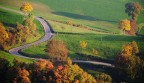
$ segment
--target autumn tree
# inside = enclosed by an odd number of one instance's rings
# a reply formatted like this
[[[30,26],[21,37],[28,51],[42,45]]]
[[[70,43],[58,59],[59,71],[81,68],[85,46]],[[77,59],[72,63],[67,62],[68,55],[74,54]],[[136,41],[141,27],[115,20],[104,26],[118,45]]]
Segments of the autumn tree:
[[[4,49],[4,47],[5,43],[8,38],[8,34],[5,28],[1,22],[0,24],[0,48],[3,49]]]
[[[27,13],[32,11],[33,10],[32,6],[29,2],[25,2],[25,4],[24,2],[20,8],[20,10],[26,14]]]
[[[21,43],[26,42],[26,41],[28,34],[24,31],[26,31],[24,26],[21,24],[17,23],[16,32],[16,41],[17,43]]]
[[[47,54],[50,59],[51,57],[52,61],[53,59],[58,60],[60,60],[65,61],[67,58],[68,54],[68,50],[66,46],[63,41],[53,39],[48,42],[46,52],[49,54]]]
[[[123,30],[124,35],[125,33],[125,31],[130,31],[131,30],[130,21],[126,19],[127,20],[121,20],[119,23],[119,27],[122,31]]]
[[[137,26],[137,24],[135,20],[131,19],[130,21],[130,25],[131,27],[130,31],[127,32],[131,35],[135,35],[136,31],[135,33]]]
[[[27,18],[24,20],[23,24],[25,27],[25,31],[27,35],[32,35],[37,36],[35,34],[36,28],[36,24],[34,22],[34,18],[33,14],[29,14]]]
[[[85,41],[80,41],[79,46],[80,44],[80,48],[82,48],[82,49],[87,47],[87,42]]]
[[[64,65],[58,65],[55,70],[55,76],[58,82],[59,83],[59,82],[62,83],[60,82],[65,83],[97,83],[95,78],[94,78],[89,74],[82,69],[77,65],[76,64],[72,64],[72,62],[70,58],[68,58],[67,61],[68,62]]]
[[[111,83],[112,81],[112,80],[111,76],[108,75],[104,73],[102,73],[98,75],[97,79],[99,82],[100,83]]]
[[[29,76],[29,73],[26,69],[22,68],[18,68],[17,70],[17,74],[15,80],[14,78],[14,83],[31,83],[31,82],[28,76]]]
[[[120,77],[121,77],[126,80],[123,81],[134,80],[142,79],[143,78],[141,73],[139,72],[143,72],[144,72],[144,71],[143,71],[144,67],[143,61],[139,58],[140,57],[135,55],[139,52],[137,44],[134,40],[133,42],[126,44],[123,46],[121,51],[118,55],[115,60],[115,67],[117,71],[116,71]]]
[[[53,68],[53,64],[49,61],[47,60],[42,59],[38,60],[38,61],[34,63],[34,69],[35,71],[48,70],[46,69],[51,70]]]
[[[137,2],[132,2],[134,3],[127,3],[125,6],[126,10],[125,8],[125,12],[129,15],[127,16],[131,16],[133,20],[137,20],[136,19],[138,15],[142,10],[143,9],[141,5]]]

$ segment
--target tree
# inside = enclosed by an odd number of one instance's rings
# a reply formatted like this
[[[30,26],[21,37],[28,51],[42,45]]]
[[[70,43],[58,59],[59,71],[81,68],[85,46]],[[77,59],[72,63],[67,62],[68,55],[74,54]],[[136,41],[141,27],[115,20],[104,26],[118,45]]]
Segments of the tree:
[[[135,20],[136,20],[136,19],[138,15],[142,10],[143,9],[141,5],[137,2],[132,2],[134,3],[127,3],[125,6],[126,10],[125,8],[125,12],[129,15],[127,16],[132,16],[132,19]]]
[[[33,14],[29,14],[27,18],[24,20],[23,24],[25,27],[25,33],[28,35],[34,35],[35,37],[36,25],[34,22],[34,18]]]
[[[5,43],[8,38],[8,34],[5,28],[1,22],[0,24],[0,48],[3,49],[4,49],[4,47]]]
[[[123,29],[124,34],[126,30],[127,31],[130,31],[131,30],[130,21],[126,19],[127,20],[121,20],[119,23],[119,27],[122,31]]]
[[[20,8],[21,11],[25,13],[30,12],[33,10],[32,5],[30,3],[26,2],[25,3],[24,2]]]
[[[132,19],[131,18],[130,23],[131,28],[130,31],[128,33],[131,35],[135,35],[135,31],[137,27],[136,21]]]
[[[85,41],[80,41],[80,48],[82,48],[82,49],[87,47],[87,42]]]
[[[137,43],[134,41],[130,43],[132,47],[132,54],[135,55],[139,52],[139,49]]]
[[[63,41],[53,39],[49,41],[47,45],[47,49],[46,50],[48,54],[47,54],[50,59],[51,57],[52,61],[53,59],[65,61],[67,58],[68,54],[68,50],[66,46],[63,42]]]
[[[36,71],[47,70],[51,70],[53,68],[53,64],[49,61],[47,60],[42,59],[38,60],[38,61],[34,63],[34,70]]]
[[[29,73],[26,69],[22,68],[24,69],[18,68],[17,74],[15,80],[14,78],[14,83],[31,83],[31,82],[28,76],[29,76]]]
[[[102,74],[99,74],[97,78],[100,83],[111,83],[112,81],[112,80],[111,76],[108,75],[104,73],[100,73]]]
[[[121,77],[125,80],[124,81],[128,80],[126,81],[135,80],[139,81],[144,78],[143,77],[142,71],[143,73],[144,71],[143,72],[144,67],[144,63],[143,60],[140,59],[138,55],[137,57],[136,54],[139,52],[137,44],[134,40],[133,42],[123,45],[123,47],[121,51],[117,57],[116,57],[115,61],[115,65],[116,71],[120,77]]]

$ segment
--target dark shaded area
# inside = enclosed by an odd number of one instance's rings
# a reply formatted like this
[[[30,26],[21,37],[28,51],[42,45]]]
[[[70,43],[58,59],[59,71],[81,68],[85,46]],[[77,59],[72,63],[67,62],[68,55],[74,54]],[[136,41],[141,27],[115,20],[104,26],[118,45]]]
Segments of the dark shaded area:
[[[16,24],[6,23],[7,22],[2,22],[5,26],[16,27]]]
[[[64,16],[75,19],[79,19],[93,21],[106,21],[110,22],[117,23],[117,21],[107,20],[102,19],[98,19],[94,18],[95,17],[81,15],[67,12],[53,12],[53,14]]]
[[[132,42],[133,41],[140,42],[144,41],[144,37],[140,36],[139,37],[137,36],[127,36],[115,35],[113,36],[110,35],[106,36],[102,36],[103,41],[112,41],[110,42],[115,41],[123,41]],[[100,38],[95,38],[96,40]]]
[[[86,60],[97,61],[102,62],[109,63],[113,64],[114,62],[114,60],[106,59],[94,56],[90,55],[88,55],[80,53],[76,53],[76,55],[80,56],[80,58],[76,58],[80,60],[81,59]]]
[[[92,27],[98,29],[99,29],[100,32],[110,33],[111,31],[104,28],[92,26],[91,25],[87,25],[87,26]]]
[[[0,13],[5,14],[8,12],[1,11],[0,9]]]
[[[59,34],[72,35],[85,35],[85,33],[77,33],[65,32],[54,32],[55,34]]]
[[[122,79],[124,78],[119,76],[114,72],[116,72],[115,68],[113,68],[105,66],[97,65],[86,63],[75,63],[77,64],[83,69],[95,77],[96,77],[97,74],[95,73],[98,72],[100,72],[105,73],[111,76],[112,78],[112,83],[114,82],[119,83],[126,80]],[[92,70],[96,72],[94,72],[90,72],[87,70]]]

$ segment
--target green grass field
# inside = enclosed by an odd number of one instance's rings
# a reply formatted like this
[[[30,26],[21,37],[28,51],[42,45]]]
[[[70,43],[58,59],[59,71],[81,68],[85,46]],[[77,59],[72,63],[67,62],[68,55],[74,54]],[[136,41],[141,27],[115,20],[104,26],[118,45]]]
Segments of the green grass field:
[[[143,51],[144,47],[142,46],[143,42],[143,38],[141,37],[126,36],[118,35],[106,35],[102,34],[104,35],[96,34],[78,34],[80,35],[72,34],[68,34],[70,35],[64,34],[59,34],[53,38],[61,40],[63,40],[68,48],[69,50],[69,56],[72,58],[80,58],[82,57],[76,54],[77,53],[82,53],[86,55],[89,55],[108,59],[113,59],[121,49],[123,44],[125,44],[129,42],[135,41],[139,44],[138,45],[141,53]],[[22,51],[26,54],[31,55],[38,55],[33,57],[46,57],[46,52],[45,54],[44,50],[46,47],[46,43],[42,44],[41,44],[37,46],[31,47],[27,49],[25,49]],[[86,41],[88,44],[86,49],[81,49],[79,46],[79,42],[82,41]],[[93,48],[97,50],[98,52],[98,54],[97,55],[93,55],[92,52],[92,50]],[[102,37],[102,42],[101,39],[101,35]]]
[[[47,19],[52,20],[68,21],[70,20],[75,23],[77,24],[81,24],[85,26],[87,26],[91,28],[102,29],[106,29],[112,32],[118,31],[119,30],[114,30],[112,29],[117,29],[117,24],[119,20],[128,18],[127,14],[125,14],[124,9],[125,2],[126,3],[130,1],[134,1],[132,0],[116,0],[118,1],[112,0],[107,1],[103,0],[63,0],[59,1],[55,0],[40,0],[42,1],[36,0],[29,0],[31,3],[34,9],[33,13],[34,13],[39,16],[41,16]],[[2,0],[0,4],[4,6],[12,6],[13,8],[14,9],[19,10],[19,8],[22,3],[22,1],[18,1],[12,0],[13,4],[9,3],[9,0],[4,1]]]
[[[30,59],[23,58],[16,56],[14,56],[6,52],[0,50],[0,57],[3,58],[7,59],[10,63],[12,63],[14,59],[15,59],[21,62],[30,63],[34,62],[34,60]]]

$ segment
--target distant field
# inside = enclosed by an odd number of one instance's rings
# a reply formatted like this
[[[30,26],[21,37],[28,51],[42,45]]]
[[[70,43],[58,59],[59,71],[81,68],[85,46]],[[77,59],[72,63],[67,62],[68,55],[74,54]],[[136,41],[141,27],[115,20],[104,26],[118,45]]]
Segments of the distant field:
[[[36,2],[40,2],[44,4],[49,6],[53,11],[54,9],[54,14],[68,17],[77,19],[86,20],[91,20],[106,21],[113,22],[121,20],[119,19],[123,19],[127,18],[127,16],[124,12],[124,7],[125,3],[130,2],[128,1],[133,1],[131,0],[59,0],[61,1],[57,0],[40,0],[42,1],[36,0],[31,0],[29,1]]]
[[[70,20],[74,23],[79,24],[83,24],[81,25],[87,26],[91,28],[102,29],[106,29],[112,32],[118,31],[117,26],[117,24],[119,20],[128,18],[127,14],[125,14],[124,9],[125,2],[126,3],[134,0],[59,0],[61,1],[57,0],[29,0],[34,8],[33,14],[34,13],[39,16],[41,16],[47,19],[52,20],[68,21]],[[7,7],[9,6],[13,6],[13,8],[18,10],[20,6],[22,3],[22,1],[20,1],[12,0],[13,3],[11,4],[9,1],[9,0],[2,1],[0,0],[1,1],[0,4]]]

